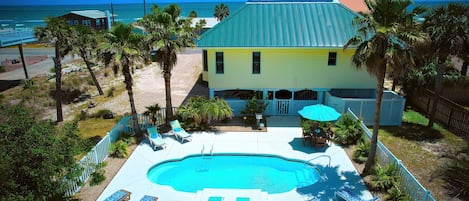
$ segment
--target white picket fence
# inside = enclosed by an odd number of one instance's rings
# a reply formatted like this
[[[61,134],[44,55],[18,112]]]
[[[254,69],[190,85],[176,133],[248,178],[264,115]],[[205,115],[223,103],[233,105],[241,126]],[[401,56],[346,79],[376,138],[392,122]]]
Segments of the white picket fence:
[[[103,137],[100,142],[98,142],[94,148],[89,152],[78,162],[81,168],[83,168],[82,174],[79,178],[80,183],[85,183],[89,179],[91,174],[95,171],[95,165],[101,163],[107,158],[109,154],[109,150],[111,143],[116,141],[119,137],[122,132],[129,132],[128,123],[130,117],[123,117],[114,127],[114,128]],[[68,189],[66,193],[67,196],[71,196],[78,192],[81,188],[83,186],[76,182],[69,182]]]
[[[78,178],[80,182],[74,182],[70,181],[68,187],[66,194],[67,196],[71,196],[77,193],[82,187],[79,183],[85,183],[89,179],[91,175],[95,170],[95,166],[100,163],[104,161],[109,155],[109,149],[111,144],[119,139],[121,133],[126,132],[131,134],[135,133],[132,124],[132,118],[129,116],[125,116],[114,126],[112,130],[107,133],[95,147],[89,152],[78,162],[80,166],[83,170],[82,175]],[[138,114],[138,121],[142,130],[154,125],[151,121],[149,116]],[[156,124],[160,125],[164,123],[165,115],[165,108],[162,108],[157,114],[158,118]],[[173,107],[174,114],[178,108]]]
[[[429,190],[422,186],[418,181],[408,170],[402,162],[396,157],[392,153],[387,147],[378,140],[376,156],[380,165],[384,166],[388,164],[396,164],[400,178],[404,189],[409,193],[411,200],[416,201],[436,201],[431,194]],[[372,136],[372,132],[366,127],[366,125],[361,122],[361,127],[364,132],[370,141]],[[347,113],[351,115],[353,118],[358,119],[358,117],[348,108]]]

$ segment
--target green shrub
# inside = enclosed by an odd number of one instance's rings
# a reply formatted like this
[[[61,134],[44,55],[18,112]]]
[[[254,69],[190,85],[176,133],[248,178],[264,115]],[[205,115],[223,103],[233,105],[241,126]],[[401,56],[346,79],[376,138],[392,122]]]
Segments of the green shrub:
[[[112,113],[112,111],[108,109],[102,109],[96,112],[96,113],[91,116],[94,118],[102,118],[106,115]]]
[[[110,155],[114,157],[122,158],[126,158],[128,155],[130,151],[127,143],[121,140],[119,140],[111,144],[110,149]]]
[[[33,81],[30,79],[26,79],[22,81],[23,90],[29,89],[33,84]]]
[[[116,89],[115,87],[111,87],[107,92],[107,97],[113,97],[114,95],[114,91],[115,93]]]
[[[136,144],[136,140],[134,136],[130,135],[130,133],[126,132],[121,132],[119,136],[119,140],[125,141],[124,142],[128,145]]]
[[[91,186],[99,185],[100,184],[106,179],[105,174],[105,170],[103,169],[107,164],[106,162],[102,162],[95,165],[95,172],[94,172],[89,176],[91,176],[90,185]]]
[[[233,113],[231,108],[225,100],[220,98],[215,98],[209,99],[205,97],[201,96],[192,97],[181,106],[177,111],[177,115],[182,119],[184,123],[184,127],[193,130],[204,130],[209,127],[212,120],[216,121],[220,121],[232,117]]]
[[[245,110],[241,111],[242,114],[250,116],[254,116],[258,113],[259,113],[263,114],[266,109],[268,105],[268,103],[266,100],[258,99],[257,99],[254,95],[251,100],[246,101]]]
[[[0,100],[5,98],[5,95],[0,93]]]
[[[334,141],[338,143],[343,145],[347,145],[356,144],[358,140],[362,137],[363,133],[363,131],[360,126],[360,122],[361,122],[359,119],[355,120],[352,116],[348,114],[345,114],[341,116],[341,117],[336,123],[337,130],[336,128],[335,132]]]
[[[311,131],[311,127],[315,127],[319,126],[319,123],[317,121],[306,119],[302,119],[301,122],[301,126],[303,130],[304,133],[310,133]]]
[[[353,154],[353,160],[360,164],[364,163],[367,159],[370,150],[371,144],[369,141],[361,140],[360,140],[357,145],[356,149]]]
[[[378,164],[373,170],[371,183],[373,188],[381,191],[384,192],[391,188],[392,186],[397,185],[398,179],[397,173],[397,169],[396,165],[392,164],[387,164],[386,166],[382,167]]]
[[[87,84],[91,86],[94,86],[94,82],[91,76],[88,76],[86,82],[87,80]]]
[[[6,68],[4,66],[0,66],[0,74],[2,72],[6,72]]]
[[[385,200],[388,201],[410,201],[410,198],[408,192],[402,189],[400,184],[398,185],[394,185],[388,190],[386,195],[385,196]]]

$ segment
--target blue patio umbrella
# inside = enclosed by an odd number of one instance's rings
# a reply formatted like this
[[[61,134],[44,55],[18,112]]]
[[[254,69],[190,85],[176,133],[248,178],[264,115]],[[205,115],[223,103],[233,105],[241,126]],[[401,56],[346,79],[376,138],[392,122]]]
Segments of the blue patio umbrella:
[[[337,112],[334,108],[321,104],[315,104],[317,105],[312,105],[303,107],[303,109],[298,111],[299,114],[304,118],[312,120],[321,121],[334,121],[338,119],[341,115],[341,114]]]

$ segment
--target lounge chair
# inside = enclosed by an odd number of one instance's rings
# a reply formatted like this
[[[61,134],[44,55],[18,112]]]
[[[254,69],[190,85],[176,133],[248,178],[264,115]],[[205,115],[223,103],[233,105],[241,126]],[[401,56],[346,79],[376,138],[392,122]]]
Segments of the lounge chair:
[[[148,137],[148,138],[153,149],[158,148],[165,148],[166,144],[163,139],[162,137],[158,132],[156,128],[157,127],[149,127],[148,129],[147,127]]]
[[[104,200],[105,201],[129,201],[131,193],[128,191],[122,189],[115,192]]]
[[[342,189],[340,190],[335,192],[335,199],[338,200],[339,200],[338,198],[339,196],[342,200],[349,201],[375,201],[380,199],[378,197],[374,197],[371,199],[365,200],[360,197],[354,193],[349,189]]]
[[[326,145],[327,144],[326,142],[326,138],[322,137],[315,137],[314,142],[315,140],[315,146],[320,147],[322,147]]]
[[[175,121],[171,121],[170,124],[172,128],[172,131],[175,135],[177,139],[181,140],[181,143],[185,141],[183,140],[189,141],[191,135],[186,132],[181,126],[178,120],[173,120]]]
[[[312,137],[311,133],[307,132],[303,132],[303,144],[304,146],[306,141],[307,142],[310,144],[312,144]]]
[[[141,201],[157,201],[158,199],[158,197],[148,195],[144,195],[140,200]]]
[[[217,196],[211,196],[213,197],[209,197],[207,201],[222,201],[225,199],[223,197]]]

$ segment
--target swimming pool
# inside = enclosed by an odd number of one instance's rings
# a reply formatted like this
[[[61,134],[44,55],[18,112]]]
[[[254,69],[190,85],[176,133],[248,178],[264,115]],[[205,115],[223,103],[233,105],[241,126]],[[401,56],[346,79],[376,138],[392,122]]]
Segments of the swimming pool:
[[[179,160],[170,160],[155,165],[149,169],[147,176],[151,182],[161,185],[168,185],[178,191],[187,192],[196,192],[205,188],[242,189],[260,189],[270,194],[287,192],[294,189],[311,185],[317,182],[320,177],[318,170],[311,164],[305,161],[290,159],[274,155],[218,154],[211,156],[192,155]]]

